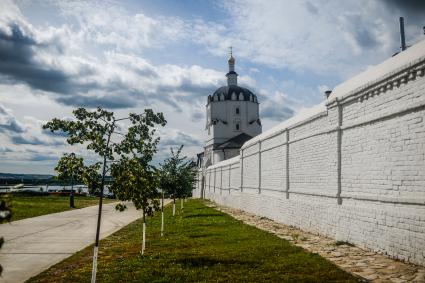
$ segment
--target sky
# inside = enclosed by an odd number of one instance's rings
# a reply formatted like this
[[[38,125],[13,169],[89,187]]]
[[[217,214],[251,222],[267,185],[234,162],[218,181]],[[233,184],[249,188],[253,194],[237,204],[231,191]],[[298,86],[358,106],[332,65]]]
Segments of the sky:
[[[70,119],[74,108],[83,107],[93,109],[99,106],[114,112],[117,117],[126,117],[130,112],[141,113],[147,108],[163,113],[168,122],[164,128],[159,129],[160,142],[154,163],[158,163],[168,156],[170,148],[183,144],[185,154],[190,158],[202,151],[205,138],[205,108],[207,96],[226,83],[228,49],[232,45],[240,85],[247,87],[257,94],[260,104],[260,114],[264,131],[322,101],[326,90],[331,89],[356,74],[390,57],[400,50],[399,17],[405,17],[406,39],[408,46],[424,39],[423,30],[425,23],[425,0],[282,0],[168,1],[164,0],[148,1],[24,1],[0,0],[0,172],[19,173],[54,173],[54,166],[63,153],[76,152],[90,162],[96,162],[98,157],[81,146],[69,146],[63,136],[42,130],[42,125],[53,118]]]

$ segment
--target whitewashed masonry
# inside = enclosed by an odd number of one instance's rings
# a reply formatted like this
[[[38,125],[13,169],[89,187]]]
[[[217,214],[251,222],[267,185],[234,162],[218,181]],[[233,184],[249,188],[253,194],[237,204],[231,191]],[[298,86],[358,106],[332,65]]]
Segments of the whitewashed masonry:
[[[387,254],[392,257],[425,265],[425,40],[414,46],[336,87],[328,99],[305,114],[296,116],[245,143],[238,156],[211,166],[199,172],[199,181],[194,191],[194,196],[207,198],[224,205],[234,207],[312,232],[321,234]]]

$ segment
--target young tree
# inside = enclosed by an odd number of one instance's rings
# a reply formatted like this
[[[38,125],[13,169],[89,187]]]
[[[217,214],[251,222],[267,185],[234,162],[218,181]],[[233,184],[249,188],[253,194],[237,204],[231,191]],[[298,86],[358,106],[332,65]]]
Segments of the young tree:
[[[111,142],[111,138],[117,126],[117,120],[112,113],[101,108],[97,108],[96,110],[91,112],[83,108],[79,108],[73,111],[76,120],[63,120],[55,118],[44,125],[43,124],[43,129],[50,129],[52,133],[56,131],[61,131],[68,134],[67,142],[71,145],[78,144],[86,144],[88,150],[91,150],[98,154],[103,160],[102,176],[100,190],[99,206],[95,241],[93,257],[92,282],[96,281],[97,260],[99,241],[102,206],[105,177],[107,168],[106,167],[107,160],[114,160],[114,150],[116,145]]]
[[[157,124],[166,125],[162,113],[156,114],[151,109],[146,109],[143,114],[129,114],[129,117],[119,119],[115,117],[113,112],[110,112],[99,107],[94,111],[89,111],[84,108],[79,108],[73,111],[76,120],[53,119],[43,126],[44,129],[49,129],[53,132],[57,131],[61,131],[68,134],[67,142],[72,145],[75,144],[86,144],[87,149],[95,152],[103,159],[101,184],[100,185],[99,206],[95,242],[93,256],[92,282],[96,281],[97,260],[99,241],[103,194],[104,190],[105,178],[107,170],[107,161],[114,161],[116,154],[127,154],[136,150],[145,150],[148,154],[151,147],[143,147],[145,139],[137,139],[137,137],[145,137],[151,134],[150,128]],[[130,120],[133,125],[125,136],[124,140],[120,143],[115,143],[110,140],[118,127],[118,122],[123,120]],[[146,155],[145,159],[149,159],[149,154]]]
[[[186,156],[181,157],[181,152],[183,148],[183,145],[178,148],[176,152],[171,147],[171,157],[165,160],[164,164],[161,165],[160,172],[160,186],[167,194],[173,198],[173,217],[175,214],[175,208],[176,198],[181,198],[181,208],[183,208],[183,199],[191,195],[192,188],[195,181],[196,175],[196,167],[192,161],[188,160]]]
[[[142,245],[141,254],[143,255],[145,250],[146,234],[146,216],[153,216],[154,212],[159,209],[159,193],[157,189],[157,177],[154,171],[149,168],[144,166],[137,158],[131,158],[131,159],[124,157],[118,163],[113,164],[111,174],[114,178],[114,182],[110,188],[117,198],[123,201],[130,200],[134,203],[135,207],[142,210],[143,229],[142,232]],[[125,205],[119,204],[116,209],[125,210]]]
[[[58,175],[57,177],[59,180],[63,180],[71,183],[70,200],[70,207],[75,209],[74,198],[74,191],[73,187],[75,182],[79,182],[82,180],[83,168],[84,166],[82,157],[77,157],[74,152],[69,154],[64,154],[59,160],[57,165],[54,170],[56,171]]]
[[[134,115],[130,115],[131,126],[120,145],[118,151],[121,155],[121,160],[112,165],[111,174],[115,180],[111,188],[117,198],[123,201],[132,201],[137,209],[141,209],[143,216],[143,225],[142,248],[141,253],[144,254],[145,247],[146,223],[146,216],[152,216],[155,210],[158,210],[159,206],[157,183],[158,178],[155,170],[150,164],[154,155],[157,151],[157,145],[160,138],[155,136],[155,125],[159,125],[164,126],[166,122],[161,112],[156,114],[149,110],[142,116]],[[126,208],[123,204],[116,207],[121,210]]]

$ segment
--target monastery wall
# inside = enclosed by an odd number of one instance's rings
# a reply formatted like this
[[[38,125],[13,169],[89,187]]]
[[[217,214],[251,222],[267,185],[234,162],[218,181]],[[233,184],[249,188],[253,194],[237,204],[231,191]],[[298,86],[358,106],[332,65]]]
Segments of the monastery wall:
[[[240,150],[240,155],[209,167],[199,172],[199,181],[194,191],[194,196],[210,199],[220,204],[237,208],[269,218],[279,222],[387,254],[395,258],[425,265],[425,40],[401,53],[336,87],[325,102],[312,108],[306,113],[298,115],[247,142]]]

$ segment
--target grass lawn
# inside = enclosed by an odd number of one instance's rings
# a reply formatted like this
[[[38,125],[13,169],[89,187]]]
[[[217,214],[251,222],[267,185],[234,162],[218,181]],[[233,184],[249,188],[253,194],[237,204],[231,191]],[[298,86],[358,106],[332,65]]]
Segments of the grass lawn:
[[[70,210],[69,203],[69,196],[33,196],[14,194],[11,199],[13,215],[11,221],[15,221],[18,220],[42,215]],[[99,200],[97,197],[89,197],[75,196],[74,200],[75,202],[75,206],[77,209],[98,204]],[[105,199],[104,200],[106,203],[117,200]]]
[[[203,204],[201,200],[190,200],[185,205],[184,213],[178,213],[174,219],[171,215],[171,206],[166,207],[165,236],[160,238],[160,213],[148,220],[147,246],[144,257],[140,255],[142,227],[140,220],[135,221],[102,241],[100,246],[97,278],[99,282],[265,282],[357,282],[356,278],[346,273],[318,255],[307,252],[301,248],[292,245],[288,242],[269,233],[247,225]],[[88,247],[31,279],[27,282],[89,282],[91,277],[92,247]]]

